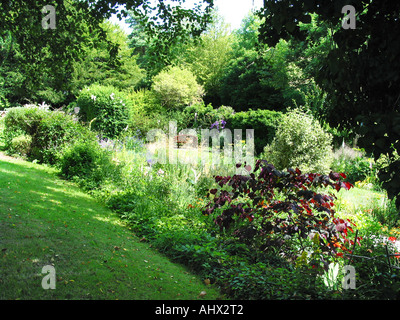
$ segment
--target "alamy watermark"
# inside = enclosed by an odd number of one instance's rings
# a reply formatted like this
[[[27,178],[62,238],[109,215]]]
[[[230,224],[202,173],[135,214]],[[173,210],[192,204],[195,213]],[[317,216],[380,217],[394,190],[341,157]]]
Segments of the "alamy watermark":
[[[356,29],[356,11],[353,5],[347,5],[343,7],[341,12],[347,15],[343,18],[342,23],[342,28],[345,29]]]
[[[42,8],[41,12],[44,14],[48,13],[47,14],[47,15],[42,18],[41,24],[43,29],[56,29],[56,14],[55,7],[51,5],[46,5]]]
[[[229,129],[200,129],[199,133],[196,129],[183,129],[178,134],[176,121],[169,121],[168,135],[162,129],[150,129],[146,137],[148,142],[156,142],[159,146],[154,162],[163,164],[170,163],[168,164],[186,163],[197,164],[199,160],[204,161],[209,163],[210,154],[209,149],[211,152],[211,165],[219,165],[223,163],[225,165],[245,163],[251,167],[255,164],[254,155],[254,129],[246,129],[246,137],[244,141],[242,129],[234,129],[233,132]],[[190,145],[191,152],[183,158],[176,151],[180,143],[186,145]],[[200,144],[198,137],[200,133]],[[211,148],[210,150],[210,139],[211,141]]]
[[[340,284],[339,279],[339,268],[340,268],[338,263],[332,263],[328,265],[328,269],[322,276],[324,283],[328,288],[337,290]],[[351,289],[356,289],[356,271],[354,266],[350,265],[344,265],[342,269],[343,274],[342,285],[342,289],[346,290]]]
[[[50,289],[56,289],[56,276],[55,267],[51,265],[45,265],[42,269],[42,274],[46,274],[43,278],[41,284],[43,289],[47,290]]]

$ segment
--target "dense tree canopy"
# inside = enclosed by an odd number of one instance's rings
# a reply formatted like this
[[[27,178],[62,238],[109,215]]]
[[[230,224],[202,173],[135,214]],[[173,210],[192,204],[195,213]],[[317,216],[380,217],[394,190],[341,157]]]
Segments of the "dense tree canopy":
[[[118,6],[124,6],[118,16],[127,16],[127,10],[133,11],[149,36],[157,34],[157,46],[161,54],[173,43],[186,35],[198,35],[203,31],[209,19],[209,8],[213,5],[212,0],[202,0],[195,8],[185,9],[181,6],[182,0],[174,0],[175,5],[166,4],[161,0],[157,1],[155,8],[151,0],[111,1],[104,0],[96,1],[87,1],[57,0],[50,3],[44,0],[30,1],[18,1],[4,1],[0,3],[0,37],[4,42],[11,35],[14,46],[8,47],[9,53],[7,57],[14,59],[5,63],[3,56],[0,64],[1,68],[11,63],[17,64],[19,74],[12,77],[8,73],[8,79],[19,79],[21,93],[13,97],[15,102],[22,102],[21,99],[45,99],[57,104],[66,100],[71,94],[70,81],[73,71],[74,62],[82,60],[91,44],[93,38],[103,39],[111,61],[117,57],[120,49],[119,44],[107,39],[106,32],[101,26],[102,21],[118,11]],[[52,5],[55,9],[54,28],[43,28],[42,23],[46,16],[46,12],[42,12],[43,6]],[[7,73],[7,68],[1,72]],[[3,84],[3,88],[8,87]]]
[[[333,42],[325,58],[320,60],[316,81],[326,92],[328,103],[324,109],[325,119],[331,124],[355,129],[362,136],[358,143],[377,158],[383,153],[392,157],[391,165],[381,172],[380,177],[391,198],[398,195],[396,204],[400,205],[400,176],[395,174],[400,170],[400,162],[397,155],[400,149],[400,78],[399,74],[400,64],[400,3],[386,0],[356,1],[324,1],[323,5],[313,1],[281,0],[283,1],[265,1],[265,7],[258,13],[266,19],[260,29],[260,40],[273,46],[281,39],[296,39],[300,41],[307,41],[307,31],[301,28],[302,23],[311,23],[311,13],[317,14],[319,19],[329,26]],[[353,5],[356,11],[356,29],[342,29],[343,14],[341,9],[346,5]]]

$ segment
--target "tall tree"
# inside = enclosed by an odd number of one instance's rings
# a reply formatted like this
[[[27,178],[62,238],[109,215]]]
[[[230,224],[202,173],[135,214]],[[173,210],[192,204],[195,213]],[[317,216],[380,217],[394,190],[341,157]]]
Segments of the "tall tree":
[[[205,95],[204,99],[206,103],[211,103],[214,105],[221,105],[219,95],[225,70],[233,55],[233,35],[228,31],[228,26],[218,11],[214,8],[212,15],[212,21],[206,30],[201,36],[199,40],[188,44],[177,63],[182,64],[193,72],[196,76],[198,81],[205,89]]]
[[[144,70],[140,69],[136,62],[137,56],[133,54],[133,50],[128,47],[128,41],[126,33],[118,25],[114,25],[110,22],[105,22],[101,25],[107,34],[106,40],[97,38],[92,40],[92,44],[85,47],[85,53],[80,60],[73,62],[73,72],[71,82],[71,92],[75,95],[84,87],[96,83],[104,85],[111,85],[121,90],[130,89],[134,89],[140,82],[144,76]],[[117,56],[112,60],[108,48],[108,42],[117,44],[119,48]]]
[[[84,51],[84,47],[91,37],[97,34],[106,39],[106,33],[100,26],[103,20],[118,12],[118,6],[124,5],[124,9],[119,13],[120,17],[126,16],[128,10],[134,11],[145,28],[146,33],[151,35],[157,32],[157,39],[160,51],[176,41],[181,36],[188,33],[195,35],[199,35],[209,21],[208,11],[213,5],[213,0],[201,0],[196,8],[184,9],[181,5],[184,0],[170,0],[169,4],[162,0],[157,0],[155,7],[152,0],[109,1],[105,0],[55,0],[50,3],[46,0],[26,1],[17,0],[0,2],[0,34],[9,31],[18,45],[21,56],[20,66],[26,76],[24,82],[25,96],[29,97],[34,96],[38,90],[42,90],[44,74],[55,94],[69,94],[67,86],[71,77],[74,62]],[[44,28],[42,22],[47,16],[42,11],[43,7],[54,6],[55,20],[50,22],[54,23],[54,28]],[[117,56],[119,50],[118,45],[110,42],[108,48],[111,59]]]
[[[391,164],[380,172],[379,176],[390,197],[397,197],[396,203],[400,208],[400,176],[396,173],[400,171],[400,104],[400,2],[384,0],[360,0],[356,1],[342,0],[328,0],[321,4],[311,0],[305,1],[290,0],[272,1],[265,0],[263,9],[258,13],[266,19],[260,29],[260,40],[274,46],[281,38],[286,39],[294,38],[306,42],[307,36],[305,30],[300,28],[300,23],[311,23],[311,13],[317,14],[320,20],[326,22],[330,27],[333,43],[326,57],[322,59],[316,81],[326,92],[329,103],[325,111],[325,117],[330,124],[355,129],[360,135],[359,144],[374,155],[376,159],[383,153],[391,157]],[[341,10],[347,5],[353,6],[356,12],[355,29],[347,28],[348,22],[343,23],[344,15]]]

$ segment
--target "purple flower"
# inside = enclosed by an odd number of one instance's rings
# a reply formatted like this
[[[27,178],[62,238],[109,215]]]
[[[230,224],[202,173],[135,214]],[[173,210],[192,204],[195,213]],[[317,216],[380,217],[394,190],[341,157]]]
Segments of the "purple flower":
[[[221,129],[224,129],[226,124],[226,121],[224,120],[222,120],[218,121],[218,120],[212,124],[210,128],[211,129],[215,127],[216,127],[218,131],[220,129],[219,126],[221,123]]]
[[[217,121],[213,123],[210,128],[211,129],[215,127],[216,127],[218,131],[219,129],[219,121]]]

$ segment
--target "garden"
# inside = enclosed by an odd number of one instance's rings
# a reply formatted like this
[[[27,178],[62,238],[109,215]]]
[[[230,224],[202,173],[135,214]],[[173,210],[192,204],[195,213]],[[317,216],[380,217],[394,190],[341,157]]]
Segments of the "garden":
[[[300,26],[308,32],[311,45],[300,50],[295,39],[280,41],[273,47],[259,41],[262,22],[254,13],[243,21],[241,29],[228,34],[216,12],[199,43],[193,39],[172,44],[163,60],[154,51],[165,33],[151,39],[131,11],[128,21],[136,28],[128,38],[115,26],[103,21],[101,27],[106,38],[93,38],[99,45],[96,49],[88,44],[85,57],[73,60],[73,73],[57,69],[69,76],[68,93],[59,89],[51,71],[43,69],[49,77],[29,78],[31,66],[23,56],[25,48],[13,44],[11,31],[3,33],[1,49],[9,55],[0,68],[4,82],[0,90],[0,107],[5,111],[0,121],[0,147],[7,155],[35,163],[55,171],[59,178],[71,182],[103,206],[113,211],[134,237],[174,262],[184,266],[228,299],[247,300],[366,300],[379,299],[392,300],[400,298],[400,220],[397,197],[393,196],[396,182],[391,170],[398,160],[398,153],[372,151],[363,144],[363,135],[353,128],[336,125],[324,118],[336,100],[328,101],[327,88],[317,84],[315,74],[326,57],[331,39],[326,24],[315,15],[309,23]],[[120,45],[119,62],[115,61],[107,47],[111,43]],[[14,72],[17,60],[26,63],[24,73]],[[29,92],[18,85],[18,77],[24,78]]]
[[[129,226],[135,235],[172,260],[187,266],[208,282],[214,285],[232,299],[395,299],[398,291],[398,216],[396,207],[376,180],[377,164],[360,151],[344,145],[333,152],[328,148],[330,137],[312,117],[297,110],[286,113],[278,124],[276,134],[268,148],[255,159],[255,166],[246,174],[237,174],[237,170],[245,164],[225,164],[223,159],[215,165],[210,154],[224,158],[222,150],[200,150],[199,161],[186,161],[193,147],[177,147],[172,151],[183,154],[176,163],[162,163],[156,154],[166,145],[150,143],[123,130],[125,122],[120,135],[110,138],[105,126],[101,132],[80,123],[76,114],[50,110],[41,104],[8,109],[3,121],[3,140],[5,151],[11,155],[54,166],[62,178],[71,180],[120,216]],[[105,88],[103,93],[96,91],[96,101],[87,94],[90,104],[100,101],[119,117],[118,109],[122,103],[113,101],[120,98]],[[356,269],[354,289],[343,289],[342,283],[345,275],[342,271],[347,264]],[[321,139],[320,147],[326,142],[326,152],[317,151],[302,158],[301,150],[314,143],[314,139]],[[265,159],[280,159],[290,166],[293,161],[301,161],[302,166],[287,170],[277,169]],[[290,157],[285,157],[285,144],[292,144]],[[96,114],[97,123],[102,126],[101,115]],[[326,166],[327,160],[321,156],[331,157],[330,166]],[[116,129],[118,122],[109,127]]]

